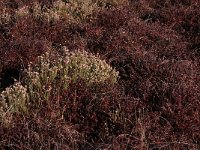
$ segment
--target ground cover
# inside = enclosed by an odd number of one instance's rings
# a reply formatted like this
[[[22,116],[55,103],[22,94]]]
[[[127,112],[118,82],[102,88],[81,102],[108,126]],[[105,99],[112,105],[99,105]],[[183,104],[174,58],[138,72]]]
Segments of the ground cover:
[[[78,0],[67,1],[63,0],[35,0],[31,1],[25,0],[1,0],[0,5],[0,109],[0,149],[7,149],[142,149],[150,149],[154,150],[161,149],[192,149],[196,150],[200,148],[200,35],[200,4],[198,0],[169,0],[165,1],[157,0],[88,0],[84,1]]]

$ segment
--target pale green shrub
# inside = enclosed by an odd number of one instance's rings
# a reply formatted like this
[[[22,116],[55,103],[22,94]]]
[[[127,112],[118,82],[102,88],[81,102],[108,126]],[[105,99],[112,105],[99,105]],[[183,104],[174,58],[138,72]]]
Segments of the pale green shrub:
[[[92,55],[92,54],[85,51],[81,51],[79,50],[70,54],[69,61],[69,65],[68,63],[69,69],[69,76],[73,78],[71,79],[75,81],[79,78],[81,78],[87,81],[87,83],[91,84],[92,83],[102,83],[106,81],[108,81],[111,83],[116,83],[117,81],[118,75],[119,73],[109,65],[107,64],[105,60],[101,60],[98,56]]]
[[[41,5],[37,2],[34,2],[33,5],[33,15],[34,17],[39,19],[40,18],[42,17],[42,9]]]
[[[66,56],[61,56],[59,57],[55,55],[56,58],[50,59],[50,52],[48,52],[43,55],[38,57],[38,60],[36,64],[30,64],[26,70],[24,72],[24,82],[27,86],[28,88],[28,92],[31,100],[35,100],[36,105],[38,104],[36,103],[43,101],[43,100],[48,101],[51,95],[55,96],[59,96],[59,94],[61,94],[63,90],[67,89],[69,80],[69,77],[67,76],[68,72],[67,68],[65,67],[67,63],[65,60]]]
[[[93,0],[93,2],[98,4],[98,6],[104,7],[108,4],[111,5],[115,5],[120,4],[124,1],[122,0]]]
[[[25,7],[22,7],[17,10],[16,10],[15,14],[16,18],[24,17],[28,15],[29,14],[29,10],[28,6],[23,6]]]
[[[32,7],[33,11],[33,17],[37,19],[45,20],[48,22],[55,22],[63,18],[65,18],[66,21],[67,19],[69,23],[73,23],[85,21],[85,20],[90,19],[93,13],[98,11],[105,7],[107,4],[112,5],[120,4],[121,2],[125,0],[71,0],[67,2],[64,0],[58,0],[53,3],[53,8],[42,8],[40,3],[38,2],[34,2]],[[28,6],[24,6],[16,10],[15,15],[16,19],[23,17],[24,17],[30,14],[29,8]],[[3,9],[0,15],[0,24],[5,24],[10,22],[11,18],[11,14],[5,9]]]
[[[8,24],[9,23],[11,19],[11,15],[9,13],[7,9],[3,9],[0,14],[0,25],[3,24]]]
[[[108,81],[112,84],[117,82],[118,72],[110,66],[103,60],[102,60],[97,56],[95,56],[85,51],[81,51],[79,50],[74,52],[70,52],[64,47],[62,54],[57,54],[48,52],[43,55],[38,57],[38,60],[36,64],[30,64],[28,68],[24,72],[24,82],[27,86],[30,99],[35,100],[39,100],[35,103],[41,102],[39,101],[44,100],[48,101],[48,100],[51,95],[55,96],[59,96],[64,90],[66,90],[70,81],[75,82],[80,78],[86,81],[90,85],[93,83],[102,83]]]
[[[1,91],[0,98],[0,121],[5,125],[3,126],[7,126],[7,127],[11,125],[10,123],[12,122],[12,117],[13,113],[17,113],[22,114],[27,112],[28,107],[29,99],[26,87],[22,86],[23,85],[19,82],[15,82],[14,85],[11,86],[6,88],[2,93]]]
[[[33,4],[33,17],[35,17],[37,19],[46,20],[48,22],[55,22],[59,20],[63,17],[67,17],[67,13],[66,12],[62,13],[62,10],[67,9],[67,8],[64,2],[63,2],[59,0],[60,1],[53,2],[55,3],[53,8],[49,9],[50,8],[43,8],[43,10],[40,4],[41,3],[35,2]]]
[[[74,18],[74,19],[78,21],[82,21],[86,19],[90,16],[91,16],[93,12],[98,10],[98,8],[97,3],[95,3],[91,0],[74,0],[70,1],[70,4],[67,10],[68,14]]]
[[[1,93],[0,98],[0,118],[3,118],[4,122],[10,122],[13,113],[22,113],[26,112],[29,104],[33,106],[39,107],[41,103],[45,101],[48,102],[51,96],[59,99],[59,97],[68,87],[70,82],[76,82],[80,78],[86,81],[87,85],[90,86],[94,83],[101,83],[108,82],[112,84],[117,82],[118,72],[109,65],[107,64],[105,60],[101,60],[99,56],[96,56],[83,50],[78,50],[74,52],[70,52],[64,47],[62,52],[50,51],[41,56],[39,56],[37,62],[33,64],[31,62],[28,67],[28,68],[24,70],[23,75],[22,82],[24,86],[19,82],[16,82],[11,86]]]
[[[80,0],[73,0],[69,2],[71,3],[66,3],[61,0],[60,0],[53,2],[53,8],[50,9],[46,8],[45,7],[45,11],[42,10],[38,3],[35,3],[34,8],[34,16],[37,18],[43,18],[43,19],[48,21],[49,22],[54,22],[59,20],[63,18],[67,19],[69,23],[74,23],[82,21],[86,19],[92,14],[95,9],[96,11],[98,7],[97,6],[92,0],[84,0],[86,1]]]
[[[123,0],[72,0],[68,1],[68,3],[67,4],[65,0],[59,0],[54,3],[54,7],[55,6],[57,12],[61,15],[64,13],[67,13],[69,18],[70,18],[70,21],[78,21],[78,22],[86,20],[90,18],[94,11],[95,12],[96,12],[103,8],[108,4],[113,5],[115,5],[121,2]]]
[[[6,90],[2,92],[0,96],[1,96],[2,102],[4,109],[6,109],[6,111],[13,112],[22,113],[27,111],[28,97],[27,91],[26,87],[22,86],[20,82],[15,82],[14,85],[11,86],[5,89]]]
[[[58,0],[53,3],[53,8],[49,9],[50,8],[46,8],[42,10],[41,5],[37,2],[34,3],[33,12],[34,17],[39,18],[41,18],[48,21],[48,22],[57,21],[61,19],[62,18],[67,18],[69,23],[72,23],[81,22],[88,19],[92,17],[93,12],[99,11],[100,9],[105,7],[107,5],[105,4],[115,5],[121,2],[122,0],[79,0],[71,0],[68,2],[67,2],[64,0]]]
[[[48,11],[43,13],[43,16],[46,21],[47,19],[47,22],[55,22],[60,20],[61,19],[61,15],[57,12],[50,9],[48,9]]]
[[[3,104],[1,98],[0,101],[0,123],[1,123],[6,127],[7,126],[8,128],[11,124],[12,120],[12,113],[7,110],[6,112],[6,109],[3,107],[7,105]]]

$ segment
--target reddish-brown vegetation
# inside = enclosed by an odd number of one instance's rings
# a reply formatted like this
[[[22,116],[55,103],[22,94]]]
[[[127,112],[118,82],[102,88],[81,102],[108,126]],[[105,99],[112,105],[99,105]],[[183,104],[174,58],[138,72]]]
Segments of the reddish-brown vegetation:
[[[13,19],[9,24],[0,25],[0,56],[1,90],[9,85],[3,80],[8,80],[12,77],[16,77],[20,76],[20,71],[27,67],[28,62],[34,62],[36,57],[47,51],[50,46],[57,48],[65,46],[71,51],[78,49],[83,49],[95,54],[99,53],[108,63],[118,71],[120,78],[117,85],[95,85],[91,88],[87,87],[84,81],[81,80],[76,83],[71,83],[67,91],[58,98],[52,97],[51,104],[43,104],[39,110],[31,107],[30,114],[22,116],[15,114],[13,124],[7,128],[0,124],[0,148],[5,149],[99,149],[105,148],[110,149],[200,149],[200,49],[200,4],[198,0],[186,0],[182,1],[178,0],[173,1],[169,0],[165,2],[161,0],[142,0],[140,1],[130,1],[126,4],[115,7],[104,9],[99,13],[94,13],[94,18],[86,22],[74,24],[67,24],[67,20],[61,20],[55,23],[48,23],[44,21],[35,19],[31,15],[17,20]],[[2,2],[2,7],[8,7],[12,12],[19,5],[27,5],[28,1],[19,1]],[[43,1],[46,6],[51,7],[47,1]],[[59,119],[57,114],[62,114]]]

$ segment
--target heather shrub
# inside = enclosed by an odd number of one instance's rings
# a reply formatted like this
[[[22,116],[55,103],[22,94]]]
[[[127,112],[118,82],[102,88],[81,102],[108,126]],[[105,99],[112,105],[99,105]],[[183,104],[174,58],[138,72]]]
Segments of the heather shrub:
[[[158,0],[122,1],[104,0],[88,0],[84,1],[76,0],[69,1],[53,0],[35,0],[31,2],[19,0],[5,1],[0,1],[0,7],[4,8],[6,13],[11,14],[11,21],[5,21],[0,27],[0,60],[1,84],[3,85],[7,70],[18,70],[26,68],[22,75],[22,83],[27,89],[30,105],[28,105],[28,114],[12,113],[6,113],[6,102],[2,100],[0,111],[5,118],[4,123],[13,124],[7,128],[0,123],[0,149],[7,149],[97,149],[196,149],[200,147],[199,119],[200,105],[199,101],[200,97],[199,87],[200,83],[199,73],[200,69],[199,52],[199,0],[172,0],[164,1]],[[61,48],[64,44],[70,51]],[[122,2],[128,2],[118,6]]]
[[[195,0],[190,0],[178,1],[180,0],[172,1],[170,0],[166,2],[158,0],[151,0],[149,1],[143,1],[142,3],[134,2],[133,1],[131,5],[136,9],[138,14],[140,18],[146,22],[150,23],[154,23],[156,22],[163,25],[163,26],[167,26],[168,28],[173,30],[180,34],[182,36],[181,39],[188,42],[187,45],[189,50],[194,52],[195,53],[199,54],[199,35],[200,31],[199,29],[200,21],[199,23],[200,14],[199,10],[200,6],[199,2]]]
[[[23,149],[38,149],[42,148],[47,149],[78,149],[85,146],[85,141],[82,133],[78,132],[75,126],[70,124],[70,126],[68,122],[63,121],[60,117],[60,116],[53,117],[53,114],[55,114],[60,111],[62,111],[61,109],[57,109],[54,107],[50,108],[52,109],[47,109],[46,105],[42,105],[41,108],[43,108],[42,111],[37,111],[37,117],[35,111],[30,111],[28,115],[16,115],[16,114],[12,116],[12,122],[7,122],[6,126],[5,128],[5,123],[3,124],[2,125],[0,121],[0,141],[2,141],[0,145],[1,150],[2,149],[7,148],[16,149],[16,147],[19,147]],[[29,134],[29,136],[27,136],[27,135],[27,130]],[[7,114],[6,119],[9,119]],[[13,141],[17,141],[16,143]]]
[[[116,89],[116,87],[112,85],[105,86],[99,90],[97,84],[97,88],[92,87],[91,89],[84,80],[79,79],[76,83],[71,83],[64,95],[64,100],[60,103],[65,106],[64,117],[65,120],[70,122],[74,124],[79,124],[78,129],[79,132],[83,133],[87,141],[93,145],[90,146],[99,147],[93,143],[96,141],[103,142],[109,142],[113,136],[117,135],[122,132],[123,128],[125,125],[123,120],[126,120],[126,115],[119,111],[123,110],[121,109],[126,110],[128,107],[119,108],[120,102],[125,100],[125,103],[130,100],[126,99],[120,99],[120,91]],[[95,141],[92,140],[95,139]]]
[[[124,89],[125,93],[139,99],[148,110],[149,112],[154,113],[160,112],[162,117],[168,120],[172,126],[171,130],[175,131],[179,135],[184,137],[185,133],[190,139],[190,133],[193,132],[194,142],[199,136],[199,132],[196,132],[200,123],[196,116],[195,110],[199,111],[199,94],[198,90],[199,86],[199,77],[198,73],[200,68],[196,59],[191,51],[188,47],[187,43],[181,34],[171,29],[170,27],[161,25],[159,22],[146,22],[138,17],[137,11],[135,14],[135,6],[130,5],[121,9],[117,9],[113,8],[108,11],[103,11],[98,14],[97,20],[86,26],[84,35],[87,39],[87,48],[94,53],[99,53],[103,56],[105,56],[112,66],[116,67],[119,72],[120,78],[119,82]],[[162,136],[163,139],[167,138],[167,134]],[[191,128],[190,124],[194,126]]]

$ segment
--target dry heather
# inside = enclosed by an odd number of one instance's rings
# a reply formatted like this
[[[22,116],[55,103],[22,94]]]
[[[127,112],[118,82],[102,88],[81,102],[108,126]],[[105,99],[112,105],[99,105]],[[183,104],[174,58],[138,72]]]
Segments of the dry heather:
[[[200,149],[200,66],[200,10],[200,4],[198,0],[169,0],[165,1],[159,0],[88,0],[84,1],[78,0],[67,1],[55,0],[36,0],[32,1],[20,0],[1,0],[0,5],[0,88],[1,93],[0,108],[1,117],[0,126],[0,149],[122,149],[149,149],[153,150],[162,149],[185,150],[189,149],[196,150]]]

